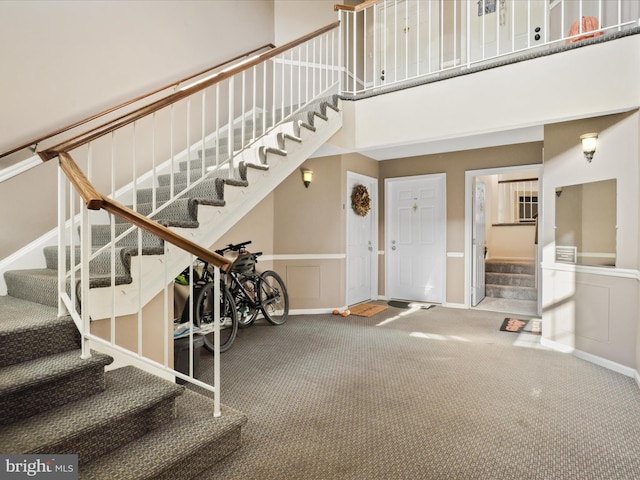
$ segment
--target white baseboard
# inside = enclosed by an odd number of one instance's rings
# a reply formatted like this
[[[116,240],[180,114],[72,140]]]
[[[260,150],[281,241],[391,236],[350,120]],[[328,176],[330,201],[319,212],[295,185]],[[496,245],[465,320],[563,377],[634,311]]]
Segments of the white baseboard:
[[[303,315],[324,314],[331,314],[335,308],[318,308],[316,309],[297,309],[289,311],[289,315]],[[342,311],[348,308],[344,306],[342,307],[336,307],[335,309]]]
[[[466,309],[470,309],[469,308],[467,305],[459,303],[450,303],[446,302],[441,306],[448,308]]]
[[[554,341],[543,338],[541,340],[541,345],[562,353],[569,353],[581,359],[635,379],[640,388],[640,377],[637,370],[610,360],[594,355]]]

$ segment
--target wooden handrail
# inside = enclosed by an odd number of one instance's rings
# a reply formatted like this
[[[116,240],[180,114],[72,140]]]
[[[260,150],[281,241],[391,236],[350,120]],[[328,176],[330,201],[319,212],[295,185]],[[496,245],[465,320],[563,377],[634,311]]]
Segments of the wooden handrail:
[[[334,6],[334,11],[338,11],[340,10],[356,12],[364,9],[379,2],[381,0],[367,0],[355,6],[336,4]]]
[[[78,193],[83,199],[88,209],[95,210],[100,210],[103,205],[103,197],[94,187],[77,165],[69,154],[65,152],[60,152],[59,157],[60,168],[62,169],[66,176],[73,185]]]
[[[66,176],[82,197],[88,209],[95,210],[103,209],[156,236],[226,271],[232,260],[211,251],[179,235],[168,228],[125,206],[97,192],[89,180],[79,168],[71,156],[65,152],[61,152],[59,156],[60,164]]]
[[[233,261],[201,246],[179,235],[168,228],[125,206],[107,197],[103,197],[102,208],[107,211],[174,245],[213,265],[218,267],[225,273]]]
[[[184,89],[120,117],[108,123],[102,125],[39,153],[40,157],[45,161],[55,158],[59,152],[72,150],[134,122],[163,108],[179,101],[250,68],[306,42],[338,27],[341,22],[337,21],[279,47],[274,48],[261,54],[256,55],[253,59],[221,72],[213,77],[189,86]]]
[[[122,103],[66,126],[39,137],[26,143],[1,154],[0,158],[4,157],[33,146],[37,146],[41,142],[88,123],[130,105],[138,102],[144,99],[193,79],[210,71],[214,70],[241,59],[252,55],[262,50],[275,48],[274,44],[270,43],[257,48],[232,58],[194,74],[193,74],[147,93],[126,101]]]

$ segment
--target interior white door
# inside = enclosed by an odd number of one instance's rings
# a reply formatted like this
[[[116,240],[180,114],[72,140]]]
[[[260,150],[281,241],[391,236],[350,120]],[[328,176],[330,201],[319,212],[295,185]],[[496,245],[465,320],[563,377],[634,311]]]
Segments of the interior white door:
[[[485,266],[484,251],[486,232],[486,186],[477,176],[474,181],[472,237],[472,299],[471,297],[472,307],[477,305],[485,298]]]
[[[471,61],[476,61],[512,52],[544,43],[547,23],[545,19],[544,0],[531,0],[527,1],[515,0],[480,0],[476,9],[472,9],[470,20],[471,48]]]
[[[376,49],[378,53],[377,68],[378,72],[374,72],[374,84],[379,85],[402,80],[435,71],[440,68],[440,39],[439,2],[430,2],[426,0],[401,1],[389,3],[379,3],[376,7],[377,26],[376,35]]]
[[[351,172],[347,172],[347,299],[347,305],[351,305],[372,299],[376,297],[377,283],[377,179]],[[370,197],[371,210],[364,216],[357,214],[351,206],[351,196],[354,189],[358,184],[366,187]]]
[[[387,216],[386,254],[387,262],[387,297],[392,298],[437,303],[444,303],[446,250],[445,174],[386,179]]]

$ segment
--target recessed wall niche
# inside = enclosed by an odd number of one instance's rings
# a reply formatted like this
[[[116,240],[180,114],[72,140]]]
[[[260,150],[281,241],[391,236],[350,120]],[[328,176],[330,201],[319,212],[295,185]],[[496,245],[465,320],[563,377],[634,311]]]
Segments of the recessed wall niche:
[[[556,262],[584,265],[616,267],[617,199],[617,187],[615,178],[602,181],[566,186],[556,187],[555,210],[555,224]]]

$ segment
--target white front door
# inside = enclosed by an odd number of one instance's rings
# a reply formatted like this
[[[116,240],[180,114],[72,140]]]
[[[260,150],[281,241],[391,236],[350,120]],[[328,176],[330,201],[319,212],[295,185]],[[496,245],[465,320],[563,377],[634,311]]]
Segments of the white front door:
[[[387,220],[386,247],[387,283],[386,287],[387,297],[400,299],[439,303],[444,303],[446,252],[446,212],[445,208],[446,180],[445,174],[386,179],[386,216]]]
[[[472,242],[472,306],[478,305],[485,298],[485,260],[484,256],[486,219],[485,205],[486,191],[486,186],[477,176],[474,180]]]
[[[347,190],[346,194],[347,204],[347,297],[347,305],[351,305],[372,299],[377,297],[377,179],[347,171]],[[353,192],[355,187],[366,188],[370,199],[371,209],[364,215],[360,215],[352,208],[351,201]]]

